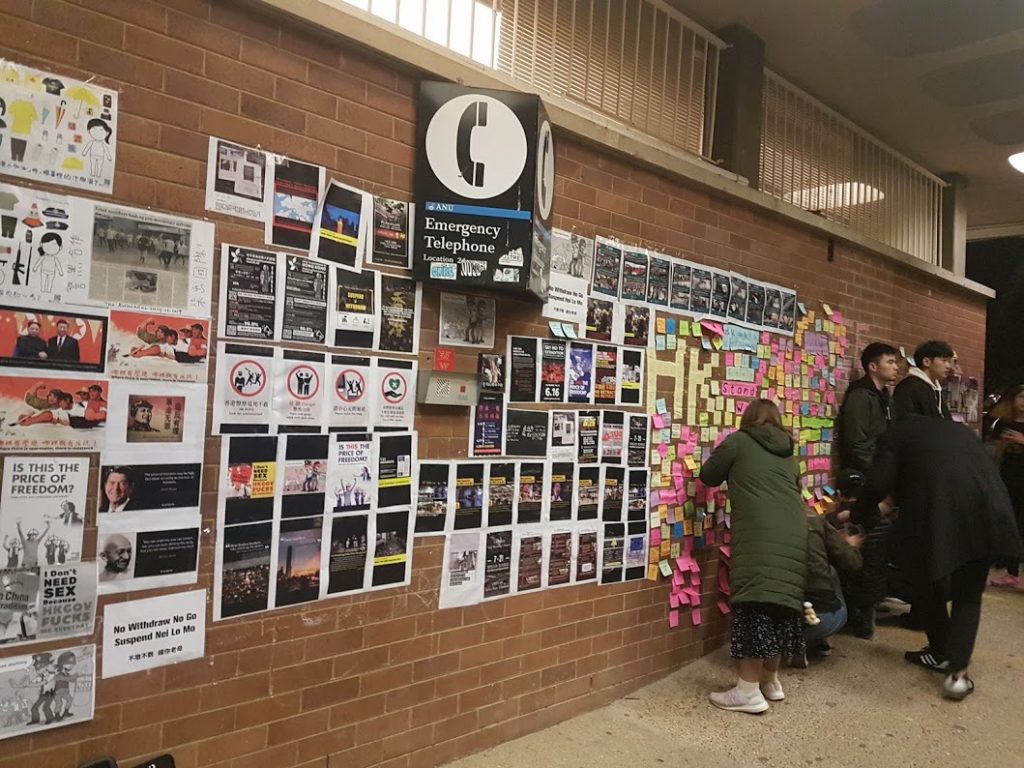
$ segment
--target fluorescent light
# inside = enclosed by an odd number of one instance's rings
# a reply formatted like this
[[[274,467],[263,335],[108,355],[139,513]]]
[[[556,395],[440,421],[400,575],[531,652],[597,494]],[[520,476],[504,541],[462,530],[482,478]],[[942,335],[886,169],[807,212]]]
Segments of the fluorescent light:
[[[1020,152],[1009,156],[1008,161],[1018,172],[1024,173],[1024,152]]]
[[[831,210],[880,201],[884,199],[885,195],[881,190],[861,182],[845,182],[798,190],[785,195],[784,199],[799,207],[812,211]]]

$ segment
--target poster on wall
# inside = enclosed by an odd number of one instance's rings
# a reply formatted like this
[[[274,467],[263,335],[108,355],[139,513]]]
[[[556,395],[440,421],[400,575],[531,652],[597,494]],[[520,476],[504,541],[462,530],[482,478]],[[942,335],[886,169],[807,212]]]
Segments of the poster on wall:
[[[276,569],[274,608],[313,602],[319,598],[321,588],[320,579],[323,561],[323,517],[319,515],[310,517],[281,519],[278,525],[277,550],[278,565]]]
[[[206,383],[208,376],[210,321],[206,319],[153,313],[112,310],[110,314],[110,331],[107,355],[108,367],[107,373],[114,378],[192,383]]]
[[[453,524],[454,530],[469,529],[477,529],[482,526],[485,488],[484,480],[485,472],[485,465],[481,463],[458,462],[455,466],[455,510]]]
[[[592,520],[597,518],[600,503],[601,485],[600,479],[601,471],[600,466],[585,466],[581,465],[577,468],[576,487],[576,519],[581,520]]]
[[[367,568],[371,540],[369,536],[369,516],[365,514],[355,514],[330,518],[330,528],[329,553],[327,563],[327,577],[321,579],[323,596],[328,596],[363,590],[366,580]]]
[[[326,484],[330,494],[330,513],[335,514],[348,514],[368,511],[374,508],[377,496],[376,467],[373,451],[373,442],[369,435],[353,435],[332,435],[329,450]]]
[[[38,312],[12,306],[0,306],[0,366],[45,370],[61,370],[103,374],[107,359],[108,319],[104,316],[81,313],[77,311],[63,312]]]
[[[573,550],[575,563],[574,572],[574,582],[581,582],[596,579],[598,554],[598,535],[596,529],[584,528],[574,533],[574,546]]]
[[[327,400],[327,427],[330,432],[345,430],[369,430],[371,423],[371,411],[374,411],[375,395],[375,371],[372,367],[372,359],[368,357],[337,355],[331,355],[329,361],[326,396]]]
[[[288,435],[281,444],[283,455],[278,462],[281,468],[280,506],[282,519],[309,516],[314,512],[323,512],[327,498],[330,436],[325,435]]]
[[[218,332],[224,338],[266,341],[277,340],[276,329],[277,298],[279,290],[277,269],[278,255],[274,252],[223,243],[221,249],[220,294]]]
[[[412,555],[412,507],[406,510],[378,513],[374,518],[375,527],[374,544],[370,588],[394,587],[409,584],[411,577]]]
[[[683,261],[673,260],[671,264],[670,291],[670,298],[669,305],[673,310],[688,313],[690,309],[691,281],[691,265]]]
[[[376,504],[378,510],[399,507],[407,507],[411,509],[415,501],[413,495],[413,482],[416,466],[416,433],[400,433],[380,434],[374,436],[374,451],[377,467],[377,493]]]
[[[183,523],[198,515],[201,486],[202,464],[193,460],[199,457],[190,452],[180,452],[169,456],[165,453],[151,461],[141,461],[137,451],[129,449],[119,451],[107,450],[102,455],[99,483],[97,525],[101,529],[112,519],[132,516],[141,521],[157,518],[166,521],[176,520]]]
[[[549,412],[541,410],[505,409],[505,454],[509,456],[536,457],[548,456],[549,435]]]
[[[204,317],[210,316],[212,307],[212,281],[214,262],[214,227],[212,223],[133,208],[96,203],[94,207],[94,219],[88,295],[90,302],[127,309],[153,310]]]
[[[281,314],[279,338],[283,341],[292,341],[323,345],[327,340],[327,320],[329,265],[296,255],[288,254],[283,257],[282,275],[283,303]]]
[[[596,240],[596,246],[592,287],[592,293],[615,299],[619,299],[623,252],[620,244],[599,236]]]
[[[361,271],[362,259],[371,227],[372,207],[372,197],[367,193],[332,179],[319,201],[315,214],[313,233],[309,250],[310,255],[335,264],[340,268],[355,272]]]
[[[576,412],[577,422],[577,452],[576,459],[581,464],[597,463],[599,456],[599,429],[600,411],[581,410]]]
[[[332,323],[334,346],[364,349],[370,349],[374,346],[377,324],[375,297],[375,273],[370,271],[354,273],[337,267],[335,271],[334,295],[332,315]]]
[[[379,429],[412,429],[415,411],[415,395],[417,384],[418,361],[414,360],[391,359],[379,357],[374,359],[376,388],[375,397],[373,403],[375,407],[371,417],[372,424]]]
[[[325,357],[323,353],[284,349],[279,351],[274,380],[273,411],[274,418],[273,423],[274,430],[279,433],[293,432],[322,432],[325,397],[324,391]]]
[[[526,337],[509,336],[507,353],[506,358],[509,364],[508,387],[508,399],[512,402],[523,402],[530,403],[538,401],[537,393],[538,383],[538,339]]]
[[[95,700],[96,656],[95,645],[62,647],[20,656],[13,656],[0,660],[0,709],[7,714],[0,724],[0,740],[93,720]],[[36,716],[32,717],[32,707],[36,707]]]
[[[615,326],[617,310],[621,310],[621,305],[610,300],[606,300],[591,296],[587,300],[587,312],[584,337],[598,341],[612,341]]]
[[[64,564],[14,568],[0,568],[0,614],[5,621],[0,632],[0,647],[8,647],[16,645],[92,634],[95,625],[97,582],[97,566],[95,562],[71,562]]]
[[[624,405],[641,405],[643,401],[644,351],[640,349],[630,349],[620,349],[619,361],[617,403]]]
[[[486,401],[477,404],[473,409],[472,416],[470,455],[475,457],[480,456],[498,456],[505,453],[504,438],[504,405],[499,401]]]
[[[694,315],[703,315],[711,312],[711,303],[713,275],[711,270],[692,265],[691,271],[690,312]]]
[[[68,563],[81,559],[88,487],[89,458],[70,456],[53,457],[8,455],[4,457],[3,484],[0,490],[0,541],[4,563],[9,567],[30,567]]]
[[[407,269],[411,268],[411,251],[410,244],[412,240],[410,230],[412,219],[410,215],[412,205],[407,202],[377,196],[373,197],[373,233],[372,246],[369,251],[369,262],[376,265]]]
[[[275,369],[275,349],[267,347],[219,343],[214,392],[212,433],[216,435],[225,434],[268,434],[271,430],[273,392],[272,379]]]
[[[669,306],[671,263],[669,259],[662,255],[651,253],[650,258],[646,299],[647,303],[659,306]]]
[[[93,204],[89,201],[0,183],[0,252],[7,254],[0,262],[0,297],[36,312],[46,311],[59,304],[89,304],[90,261],[93,254]],[[7,154],[0,145],[0,159]]]
[[[439,344],[443,346],[472,346],[490,349],[494,347],[496,312],[496,303],[493,298],[475,295],[451,293],[441,291],[440,295],[439,326]]]
[[[217,551],[217,564],[215,570],[215,581],[213,619],[218,620],[266,610],[269,606],[272,523],[262,523],[235,525],[219,528],[223,531]]]
[[[205,210],[254,221],[263,221],[267,156],[265,152],[211,136],[208,149]]]
[[[517,466],[516,462],[492,462],[487,467],[484,523],[484,527],[507,526],[512,524],[516,490]]]
[[[33,451],[93,451],[102,449],[107,432],[109,385],[107,379],[69,375],[65,376],[0,376],[0,451],[28,450]]]
[[[511,529],[489,531],[485,532],[485,556],[483,586],[483,599],[489,599],[503,597],[510,594],[511,586],[511,577],[513,534]]]
[[[594,393],[594,346],[588,343],[580,342],[570,342],[569,346],[567,371],[568,389],[568,403],[592,403]]]
[[[576,458],[576,411],[552,411],[551,416],[551,425],[548,455],[554,460],[570,460]]]
[[[516,525],[535,524],[541,521],[545,491],[546,472],[544,463],[538,462],[524,462],[520,467],[519,489],[516,507]]]
[[[439,609],[472,605],[479,601],[482,595],[483,563],[481,552],[483,537],[480,531],[452,533],[446,537],[438,605]]]
[[[443,534],[446,529],[451,527],[446,524],[449,510],[453,509],[453,463],[423,462],[419,465],[417,501],[415,516],[415,535],[434,535]]]
[[[422,295],[422,287],[411,279],[382,273],[378,273],[377,295],[380,303],[380,329],[377,347],[380,351],[412,354],[419,350],[420,310]]]
[[[193,526],[182,528],[165,528],[163,521],[155,520],[143,530],[125,521],[114,521],[97,534],[97,550],[99,594],[108,594],[195,583],[197,576],[199,537],[199,521]]]
[[[204,657],[205,645],[206,589],[201,589],[127,602],[107,604],[104,609],[103,634],[103,666],[102,675],[104,679]]]
[[[582,325],[586,320],[589,279],[593,272],[594,252],[594,240],[554,228],[551,234],[551,280],[548,299],[542,310],[542,316],[561,321]]]
[[[623,248],[622,272],[620,293],[621,299],[625,301],[640,302],[646,301],[649,264],[649,255],[644,249]]]
[[[267,244],[309,252],[318,203],[323,193],[325,180],[325,168],[281,156],[273,156],[268,159],[263,219],[265,223],[265,240]]]
[[[202,448],[206,416],[207,384],[188,384],[176,382],[157,382],[114,379],[110,384],[108,423],[106,431],[106,446],[111,449],[131,447],[140,455],[156,456],[170,448],[181,447]]]
[[[597,344],[595,348],[594,363],[594,403],[606,405],[615,404],[618,396],[619,370],[619,348],[614,346]]]
[[[541,339],[541,382],[540,401],[546,403],[561,403],[565,401],[566,393],[566,343],[559,340]]]
[[[36,69],[4,60],[0,80],[0,99],[5,105],[5,113],[0,120],[0,173],[46,183],[72,187],[108,194],[112,194],[118,140],[118,93],[89,81],[83,82],[65,75]]]

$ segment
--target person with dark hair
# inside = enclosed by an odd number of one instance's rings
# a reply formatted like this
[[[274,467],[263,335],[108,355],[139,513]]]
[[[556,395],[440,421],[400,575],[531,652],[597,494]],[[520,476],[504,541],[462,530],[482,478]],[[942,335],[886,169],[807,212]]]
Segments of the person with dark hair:
[[[48,341],[47,346],[49,357],[55,360],[63,360],[71,362],[80,362],[80,350],[78,340],[68,334],[69,321],[60,317],[56,322],[56,335]]]
[[[90,139],[82,150],[82,157],[90,157],[90,173],[92,177],[97,178],[102,176],[105,164],[113,159],[109,144],[114,131],[107,122],[100,118],[91,118],[85,126]]]
[[[910,414],[895,423],[881,440],[875,463],[867,475],[852,516],[853,523],[869,524],[890,507],[883,501],[891,495],[899,511],[893,529],[899,543],[904,571],[913,580],[915,610],[920,610],[927,631],[928,645],[923,650],[905,653],[907,662],[947,674],[942,694],[959,701],[975,690],[968,671],[980,619],[981,601],[991,563],[1000,559],[1021,559],[1022,549],[1010,499],[995,466],[974,434],[950,420]],[[952,614],[946,608],[952,600]]]
[[[894,415],[898,418],[914,413],[926,416],[951,419],[951,413],[942,396],[942,383],[947,377],[952,369],[955,353],[952,347],[946,341],[925,341],[915,350],[913,362],[906,377],[897,385],[893,395]]]
[[[993,421],[990,432],[990,437],[999,465],[1001,477],[1008,491],[1013,508],[1019,533],[1024,534],[1024,383],[1008,389],[992,411]],[[1020,578],[1020,560],[1006,559],[995,563],[996,567],[1006,569],[1006,574],[992,579],[991,583],[996,586],[1011,586],[1024,591],[1024,583]]]
[[[63,265],[58,257],[62,251],[63,239],[57,232],[46,232],[40,239],[37,251],[37,257],[31,268],[32,273],[39,273],[41,280],[41,290],[48,294],[53,292],[53,285],[56,275],[64,276]]]
[[[773,402],[764,399],[752,401],[741,418],[740,429],[722,441],[700,470],[700,481],[710,487],[728,481],[732,508],[730,588],[733,614],[731,654],[740,664],[737,685],[724,693],[711,693],[711,702],[721,709],[756,714],[768,710],[768,701],[781,701],[786,697],[777,675],[781,657],[804,654],[803,605],[806,585],[808,536],[805,509],[799,493],[799,471],[795,460],[793,438],[783,429],[780,412]]]
[[[13,358],[47,359],[47,345],[44,339],[40,337],[41,326],[38,320],[30,319],[26,324],[24,333],[18,335],[13,352]]]
[[[133,497],[135,489],[135,482],[134,471],[129,467],[115,466],[107,469],[103,478],[100,512],[118,512],[134,510],[135,506]]]

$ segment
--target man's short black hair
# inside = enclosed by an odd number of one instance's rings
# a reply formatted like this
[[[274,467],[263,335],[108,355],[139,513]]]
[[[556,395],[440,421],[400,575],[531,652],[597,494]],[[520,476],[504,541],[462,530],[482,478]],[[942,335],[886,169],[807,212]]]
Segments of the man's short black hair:
[[[133,469],[127,466],[111,466],[106,469],[103,474],[103,483],[105,484],[111,474],[120,474],[124,476],[127,484],[134,487],[135,481],[135,474]]]
[[[925,358],[932,359],[938,358],[953,359],[955,352],[949,343],[944,341],[931,340],[923,343],[916,348],[914,355],[914,361],[917,366],[921,367],[922,362]]]
[[[863,370],[867,373],[870,364],[879,362],[882,357],[888,355],[898,355],[898,350],[893,346],[883,342],[872,342],[866,346],[861,355],[861,362]]]

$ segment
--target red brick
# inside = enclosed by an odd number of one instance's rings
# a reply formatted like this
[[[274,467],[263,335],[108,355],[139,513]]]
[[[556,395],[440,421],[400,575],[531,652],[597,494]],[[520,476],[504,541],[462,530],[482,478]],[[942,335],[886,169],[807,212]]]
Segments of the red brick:
[[[359,695],[360,687],[359,678],[355,677],[334,681],[307,688],[302,691],[302,710],[310,710],[328,706],[354,698]]]
[[[215,82],[234,87],[250,92],[272,97],[274,92],[275,80],[274,75],[265,71],[208,51],[205,60],[205,73],[208,79]]]
[[[258,752],[267,746],[268,726],[263,725],[246,729],[236,730],[202,742],[199,744],[198,765],[207,765],[231,758]]]
[[[203,51],[199,48],[135,26],[127,26],[124,47],[127,52],[136,54],[150,60],[166,64],[172,67],[198,73],[203,71]]]
[[[113,48],[121,48],[124,40],[125,30],[125,23],[59,0],[49,0],[43,3],[36,3],[34,7],[33,20],[40,25],[82,38],[101,45]]]
[[[322,709],[271,723],[268,727],[268,737],[267,744],[271,746],[299,740],[327,730],[330,716],[329,710]]]
[[[305,115],[300,111],[274,101],[249,94],[243,92],[240,103],[240,114],[246,117],[281,128],[299,132],[303,131],[305,124]]]

